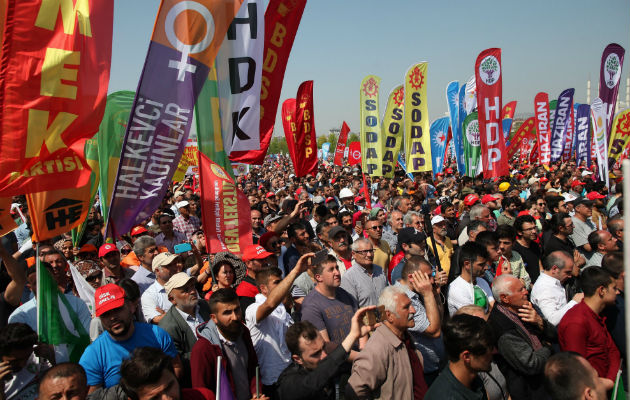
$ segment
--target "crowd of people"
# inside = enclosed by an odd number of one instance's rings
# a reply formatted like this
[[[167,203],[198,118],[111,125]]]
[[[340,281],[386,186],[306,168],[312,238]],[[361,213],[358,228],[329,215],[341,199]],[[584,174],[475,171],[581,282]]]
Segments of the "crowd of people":
[[[251,208],[252,243],[239,254],[211,252],[201,224],[200,189],[192,177],[174,183],[151,218],[113,241],[103,237],[103,222],[98,201],[90,213],[82,240],[75,247],[70,234],[33,244],[26,201],[18,196],[13,201],[28,220],[2,239],[0,282],[0,373],[5,399],[223,399],[227,391],[236,399],[489,399],[602,399],[627,381],[625,367],[624,270],[622,252],[624,230],[621,171],[613,172],[609,189],[591,169],[571,162],[514,168],[510,176],[489,180],[460,176],[448,162],[443,173],[409,176],[398,168],[393,178],[364,177],[358,167],[320,165],[317,175],[297,178],[287,157],[277,156],[237,178],[238,187],[247,195]],[[44,344],[37,334],[36,265],[48,271],[65,297],[60,325],[79,329],[59,328],[71,339],[87,331],[91,342],[74,361],[73,344]],[[79,281],[92,287],[94,298],[81,297]]]

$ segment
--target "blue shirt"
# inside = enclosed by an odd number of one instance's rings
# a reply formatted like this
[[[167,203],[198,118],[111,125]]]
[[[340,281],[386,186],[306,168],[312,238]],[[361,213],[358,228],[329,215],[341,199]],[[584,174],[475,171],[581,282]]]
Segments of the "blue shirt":
[[[155,274],[149,271],[141,265],[140,265],[135,273],[131,279],[137,283],[139,287],[141,296],[145,290],[155,282],[156,278]]]
[[[87,347],[79,362],[86,372],[87,376],[87,382],[89,386],[103,386],[108,388],[119,383],[120,377],[120,366],[123,360],[128,359],[135,348],[142,347],[151,347],[161,349],[164,353],[173,358],[178,354],[168,333],[156,325],[134,322],[135,329],[132,337],[124,341],[115,341],[106,330],[91,344]]]

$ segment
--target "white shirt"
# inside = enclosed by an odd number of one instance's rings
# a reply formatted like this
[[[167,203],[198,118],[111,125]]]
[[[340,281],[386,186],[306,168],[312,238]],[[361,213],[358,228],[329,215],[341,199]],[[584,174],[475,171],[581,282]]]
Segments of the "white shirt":
[[[169,300],[164,288],[157,280],[145,290],[141,297],[141,301],[142,311],[146,321],[150,324],[152,319],[161,315],[156,309],[156,305],[165,312],[169,310],[172,304]]]
[[[261,321],[256,320],[257,309],[265,302],[266,297],[260,293],[255,296],[255,302],[248,307],[245,314],[245,321],[247,326],[250,331],[251,336],[260,366],[261,382],[265,385],[271,385],[275,383],[282,372],[288,366],[291,361],[291,354],[286,344],[285,335],[287,330],[293,323],[291,316],[287,313],[283,304],[278,305],[271,314]]]
[[[474,288],[472,284],[460,276],[459,276],[449,285],[448,296],[449,315],[454,315],[457,310],[463,306],[475,304],[474,299]],[[483,291],[487,298],[486,312],[488,310],[488,306],[495,299],[490,295],[488,294],[489,290],[489,285],[481,278],[477,278],[475,287]]]
[[[545,317],[552,325],[557,326],[566,312],[577,303],[572,300],[567,303],[565,290],[562,286],[559,280],[542,272],[539,276],[534,285],[531,292],[531,302],[535,305],[539,307]]]
[[[195,315],[193,316],[177,308],[176,309],[191,329],[193,333],[196,337],[197,328],[199,325],[205,322],[199,313],[199,306],[195,306]]]

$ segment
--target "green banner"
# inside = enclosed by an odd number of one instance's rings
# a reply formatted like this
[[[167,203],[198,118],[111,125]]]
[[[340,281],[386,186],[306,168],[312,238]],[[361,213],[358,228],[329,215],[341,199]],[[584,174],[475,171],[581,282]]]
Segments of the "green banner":
[[[85,144],[84,151],[86,160],[91,169],[90,180],[90,193],[89,210],[93,207],[97,191],[98,192],[100,176],[100,165],[98,155],[97,133],[92,139],[88,139]],[[78,247],[84,232],[88,218],[87,218],[79,225],[71,230],[72,241],[74,247]]]
[[[479,132],[478,113],[474,112],[466,116],[463,123],[463,131],[464,157],[466,165],[466,176],[473,177],[479,173],[478,168],[480,164],[480,156],[481,152]]]

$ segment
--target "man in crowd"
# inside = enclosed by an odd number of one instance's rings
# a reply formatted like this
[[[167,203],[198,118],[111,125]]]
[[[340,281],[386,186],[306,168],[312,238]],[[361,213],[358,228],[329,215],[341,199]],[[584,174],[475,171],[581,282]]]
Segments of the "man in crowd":
[[[408,195],[401,195],[403,196],[398,196],[393,199],[393,209],[399,211],[404,215],[410,210],[411,203],[410,198]]]
[[[170,277],[177,272],[179,260],[179,256],[169,253],[160,253],[154,257],[152,264],[153,272],[156,277],[155,281],[142,293],[141,298],[142,312],[147,323],[158,324],[165,314],[171,307],[172,303],[169,301],[165,286]]]
[[[562,350],[575,352],[586,358],[603,380],[607,390],[612,389],[621,363],[619,351],[616,346],[601,317],[602,312],[606,306],[614,305],[618,293],[615,280],[608,271],[600,267],[587,267],[580,273],[579,284],[583,291],[584,300],[567,311],[558,326],[558,332],[559,342]]]
[[[491,218],[491,213],[489,208],[481,204],[477,204],[471,207],[470,214],[470,222],[477,220],[484,223],[487,228]],[[460,234],[458,238],[458,244],[461,246],[469,240],[469,235],[467,226],[465,226]],[[462,226],[460,223],[460,227]]]
[[[184,234],[187,240],[191,239],[193,233],[198,230],[201,226],[200,220],[195,216],[190,214],[190,203],[185,200],[176,204],[180,215],[173,219],[172,223],[175,229],[176,230]]]
[[[617,240],[617,244],[618,250],[623,250],[624,230],[624,218],[617,216],[608,219],[607,224],[608,229],[612,236]]]
[[[502,204],[503,210],[497,219],[497,223],[500,227],[500,225],[509,225],[513,227],[516,216],[520,202],[517,198],[508,197],[503,199]]]
[[[378,219],[371,219],[366,222],[365,229],[368,239],[371,243],[374,249],[373,263],[378,266],[384,271],[387,271],[391,257],[391,251],[389,246],[386,241],[381,239],[383,232],[383,226]]]
[[[591,220],[593,203],[585,198],[579,198],[574,203],[575,214],[572,218],[574,226],[574,230],[571,238],[577,247],[583,254],[591,252],[593,250],[588,242],[588,235],[597,229]]]
[[[522,258],[518,252],[512,250],[517,237],[516,231],[512,225],[499,225],[496,232],[499,243],[499,249],[501,252],[501,259],[498,264],[497,269],[497,275],[504,273],[509,273],[521,280],[527,289],[531,290],[531,280],[525,266]],[[504,266],[503,263],[509,263],[509,269]]]
[[[287,232],[291,244],[287,249],[283,256],[283,264],[285,269],[284,273],[287,274],[295,267],[302,254],[306,254],[308,252],[310,238],[305,226],[301,222],[297,222],[290,225]]]
[[[155,282],[156,277],[153,271],[152,263],[155,256],[159,253],[155,239],[149,236],[142,236],[134,242],[133,249],[134,252],[137,257],[140,264],[132,279],[134,281],[138,284],[141,294],[150,286]]]
[[[328,233],[328,239],[331,249],[327,252],[335,258],[339,271],[342,276],[352,265],[352,251],[350,245],[350,236],[342,226],[331,227]]]
[[[57,400],[62,399],[81,400],[85,400],[88,394],[87,377],[85,372],[81,365],[74,363],[64,362],[66,363],[60,363],[45,372],[40,381],[39,386],[39,391],[38,400]]]
[[[437,255],[435,255],[439,260],[441,268],[447,273],[449,272],[451,264],[451,258],[454,252],[453,245],[450,238],[447,235],[447,222],[445,218],[440,215],[438,215],[431,218],[431,222],[433,233],[432,237],[427,239],[427,247],[432,253],[434,248],[432,243],[436,243]]]
[[[395,249],[397,245],[397,241],[398,235],[400,231],[403,227],[403,214],[397,210],[393,210],[388,216],[388,225],[384,229],[382,236],[382,239],[388,243],[390,249]]]
[[[545,378],[544,382],[546,391],[553,400],[604,400],[608,399],[604,380],[598,376],[597,372],[585,358],[577,354],[569,352],[561,352],[551,356],[545,366]]]
[[[253,245],[246,248],[243,252],[242,260],[246,263],[246,275],[236,289],[236,292],[240,299],[241,303],[241,308],[246,310],[248,306],[255,302],[255,297],[259,292],[256,281],[257,274],[267,267],[269,257],[274,255],[273,253],[266,251],[261,245]]]
[[[114,244],[106,243],[101,246],[99,250],[99,260],[103,268],[102,271],[102,284],[116,283],[124,278],[132,278],[135,273],[136,272],[128,268],[123,268],[120,263],[120,252]]]
[[[468,242],[462,246],[459,255],[459,267],[461,274],[450,283],[448,291],[448,303],[449,313],[451,316],[460,308],[466,305],[475,304],[480,306],[487,311],[490,309],[492,300],[478,284],[485,281],[481,278],[485,270],[489,256],[487,250],[482,246],[474,242]]]
[[[353,261],[352,266],[341,278],[341,287],[349,293],[355,300],[360,307],[375,305],[381,292],[387,285],[387,278],[381,267],[373,263],[374,257],[374,248],[372,243],[366,239],[362,238],[355,241],[352,246]]]
[[[100,388],[109,388],[117,384],[120,379],[120,366],[122,361],[128,357],[136,347],[151,347],[161,350],[171,358],[176,376],[181,377],[182,373],[182,364],[178,354],[168,333],[156,325],[138,322],[134,322],[133,315],[135,306],[125,298],[125,290],[114,284],[108,284],[97,289],[95,293],[95,315],[99,317],[105,331],[91,344],[87,347],[79,362],[85,370],[90,393]]]
[[[540,246],[536,242],[537,238],[536,221],[531,215],[522,215],[515,218],[514,227],[517,232],[517,240],[512,249],[520,254],[524,261],[526,270],[530,277],[532,283],[535,283],[540,273],[542,252]]]
[[[263,221],[262,214],[259,210],[253,209],[251,211],[251,216],[252,232],[254,239],[254,244],[257,244],[260,237],[267,231],[263,226]]]
[[[414,327],[415,322],[413,317],[416,311],[409,298],[405,293],[405,289],[399,286],[390,286],[383,290],[379,298],[378,304],[384,306],[384,324],[377,328],[355,360],[352,367],[352,372],[346,390],[350,398],[366,399],[377,398],[423,399],[427,390],[427,385],[424,379],[423,369],[420,352],[416,349],[407,330]]]
[[[171,215],[167,214],[161,214],[159,217],[159,221],[160,233],[155,237],[155,241],[157,246],[167,248],[169,252],[173,253],[175,252],[174,247],[179,244],[184,242],[187,240],[186,235],[178,230],[174,229],[173,219]]]
[[[566,293],[565,288],[561,285],[565,282],[572,276],[574,265],[573,257],[568,253],[560,249],[549,254],[543,261],[543,270],[532,289],[531,298],[532,303],[542,311],[543,317],[555,326],[559,323],[562,318],[569,309],[579,303],[584,297],[584,293],[577,293],[572,300],[567,302]]]
[[[592,266],[601,267],[603,257],[607,254],[618,250],[617,245],[617,239],[609,232],[605,230],[597,230],[590,233],[588,237],[588,241],[593,253],[588,260],[585,267]]]
[[[398,280],[402,278],[402,271],[407,260],[414,256],[425,257],[426,255],[426,236],[423,232],[417,233],[414,228],[403,228],[399,235],[399,241],[398,245],[400,250],[390,263],[389,274],[390,274],[389,279],[390,283],[395,284]],[[392,265],[395,261],[396,265]]]

